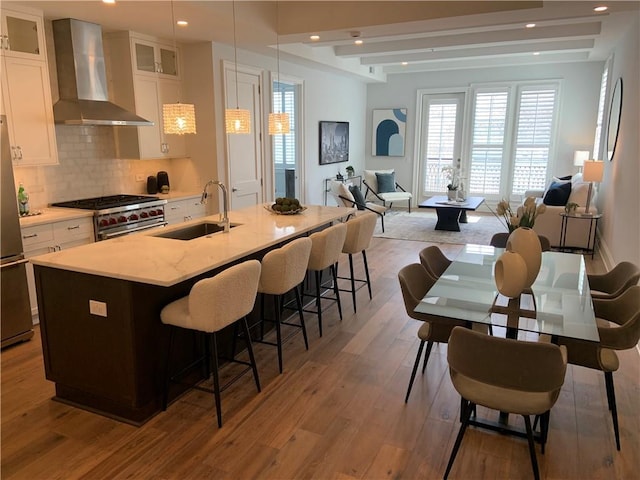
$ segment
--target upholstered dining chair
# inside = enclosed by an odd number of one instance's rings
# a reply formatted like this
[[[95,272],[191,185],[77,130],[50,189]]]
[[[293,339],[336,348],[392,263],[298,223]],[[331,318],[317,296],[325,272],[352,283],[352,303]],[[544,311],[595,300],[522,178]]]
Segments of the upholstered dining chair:
[[[530,416],[541,416],[541,450],[543,454],[547,438],[550,410],[556,402],[565,378],[567,359],[566,349],[555,344],[530,342],[491,336],[468,329],[457,327],[452,330],[449,342],[447,355],[451,380],[454,387],[461,396],[462,422],[443,478],[447,479],[469,423],[471,414],[477,405],[504,412],[518,414],[524,418],[532,467],[535,479],[539,479],[539,473]]]
[[[392,168],[385,170],[364,170],[364,177],[363,182],[367,188],[365,194],[365,198],[369,198],[381,201],[383,206],[389,205],[390,209],[394,202],[407,202],[408,211],[411,212],[411,206],[412,194],[408,192],[399,184],[395,180],[395,172]]]
[[[510,233],[506,232],[500,232],[493,235],[490,241],[490,246],[498,248],[506,248],[507,241]],[[551,247],[549,239],[545,236],[541,235],[537,235],[540,241],[542,251],[550,251]]]
[[[613,378],[613,373],[619,369],[619,360],[615,350],[635,349],[640,339],[640,286],[635,285],[629,288],[616,298],[593,298],[593,305],[598,327],[600,342],[589,342],[560,337],[559,343],[566,346],[568,354],[568,363],[602,371],[604,373],[608,404],[611,413],[617,450],[620,450],[620,440],[616,401]]]
[[[385,231],[384,224],[384,216],[388,209],[386,206],[367,201],[365,200],[359,187],[355,185],[350,185],[337,181],[332,181],[330,187],[330,192],[338,205],[351,208],[355,207],[359,210],[355,215],[367,212],[372,212],[378,215],[381,221],[381,227],[383,233]]]
[[[422,265],[415,263],[404,266],[398,273],[398,277],[407,315],[416,320],[424,322],[420,327],[417,334],[420,341],[416,358],[414,364],[405,398],[407,404],[415,378],[425,344],[427,345],[422,368],[423,375],[434,343],[434,342],[447,343],[452,330],[456,326],[465,326],[465,322],[427,314],[414,312],[414,310],[436,281],[426,270]]]
[[[435,280],[437,280],[451,264],[451,260],[447,258],[438,246],[430,246],[421,250],[419,253],[420,262],[430,276]]]
[[[611,270],[604,274],[588,274],[588,280],[592,298],[597,299],[615,298],[620,295],[630,287],[637,284],[640,279],[640,269],[634,264],[630,262],[624,261],[619,263]]]
[[[349,280],[350,284],[350,289],[341,288],[340,291],[350,292],[352,297],[354,312],[357,313],[356,298],[356,293],[359,288],[366,285],[368,289],[369,297],[372,300],[372,292],[366,252],[371,242],[377,219],[373,213],[366,212],[365,214],[351,218],[346,222],[347,228],[347,233],[343,247],[342,252],[348,254],[349,264],[349,277],[342,277],[338,276],[338,279]],[[365,279],[359,279],[355,277],[353,256],[361,252],[364,266]],[[357,282],[360,287],[355,287]]]
[[[161,322],[171,327],[165,374],[165,383],[163,395],[163,410],[167,409],[169,384],[172,378],[169,372],[170,359],[175,329],[177,327],[202,332],[208,337],[209,343],[206,353],[197,363],[205,362],[205,372],[209,373],[209,352],[213,373],[213,391],[215,399],[218,426],[222,427],[221,401],[220,395],[226,386],[220,387],[218,367],[217,332],[234,323],[239,323],[243,331],[243,335],[250,361],[246,362],[232,358],[227,360],[251,366],[258,393],[261,389],[246,317],[254,307],[261,270],[260,261],[250,260],[237,265],[230,267],[211,278],[200,280],[193,285],[188,296],[179,299],[167,305],[160,311]],[[210,391],[208,389],[196,386],[195,388]],[[183,373],[191,366],[182,369]]]
[[[304,312],[316,313],[318,317],[319,336],[322,336],[322,300],[329,300],[337,303],[340,318],[342,321],[342,311],[337,278],[337,271],[336,266],[343,248],[347,232],[347,227],[346,223],[339,223],[321,231],[313,233],[309,237],[312,242],[312,246],[307,269],[315,274],[315,311],[307,309]],[[331,288],[333,291],[333,298],[323,293],[322,272],[329,268],[331,275]]]

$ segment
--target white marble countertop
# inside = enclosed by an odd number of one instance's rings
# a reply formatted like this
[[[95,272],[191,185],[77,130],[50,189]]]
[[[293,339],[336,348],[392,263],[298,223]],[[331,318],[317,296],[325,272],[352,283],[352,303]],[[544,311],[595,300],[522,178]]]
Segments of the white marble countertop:
[[[46,207],[39,209],[35,209],[34,212],[40,212],[39,214],[20,217],[20,227],[27,227],[49,223],[93,216],[93,211],[73,208],[53,207]],[[160,200],[164,199],[170,201],[191,198],[200,198],[202,192],[190,191],[171,191],[166,194],[159,193],[152,196],[157,196]]]
[[[227,233],[217,233],[187,241],[156,237],[152,235],[181,229],[205,221],[218,222],[219,214],[167,227],[161,227],[137,234],[129,235],[30,258],[31,263],[37,265],[168,287],[224,265],[344,217],[355,210],[350,208],[336,207],[307,206],[306,211],[296,215],[277,215],[267,211],[262,204],[229,212],[230,222],[240,224]]]

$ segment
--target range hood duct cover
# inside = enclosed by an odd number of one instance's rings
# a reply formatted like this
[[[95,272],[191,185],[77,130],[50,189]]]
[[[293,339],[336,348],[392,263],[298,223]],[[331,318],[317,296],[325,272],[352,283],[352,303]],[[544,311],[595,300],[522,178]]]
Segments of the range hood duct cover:
[[[101,25],[69,18],[52,21],[56,56],[56,62],[60,99],[54,106],[54,119],[56,124],[77,125],[96,125],[153,126],[153,123],[108,101],[107,81],[103,48]]]

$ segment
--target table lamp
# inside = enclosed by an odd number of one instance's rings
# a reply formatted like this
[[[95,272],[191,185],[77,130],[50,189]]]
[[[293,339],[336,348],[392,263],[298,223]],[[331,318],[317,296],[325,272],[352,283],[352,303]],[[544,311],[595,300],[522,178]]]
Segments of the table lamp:
[[[593,182],[601,182],[603,177],[604,169],[604,162],[595,160],[585,160],[583,167],[583,179],[585,182],[589,182],[589,187],[586,207],[585,212],[586,215],[590,215],[589,211],[591,199],[592,194]]]
[[[590,153],[589,151],[575,151],[574,154],[574,160],[573,162],[574,166],[581,168],[583,167],[585,161],[589,159]]]

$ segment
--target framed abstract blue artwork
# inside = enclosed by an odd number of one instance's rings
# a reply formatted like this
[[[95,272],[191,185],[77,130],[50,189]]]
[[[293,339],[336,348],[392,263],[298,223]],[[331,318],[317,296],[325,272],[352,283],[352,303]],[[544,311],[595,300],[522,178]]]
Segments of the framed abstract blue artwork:
[[[373,109],[372,137],[372,156],[404,156],[406,120],[407,108],[396,108],[392,109]]]

